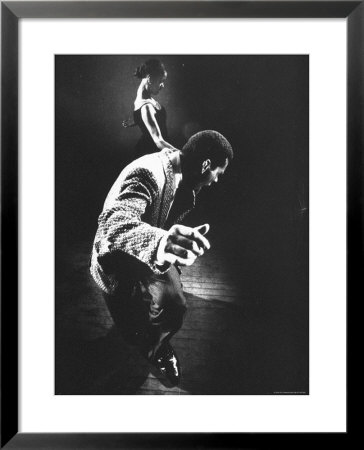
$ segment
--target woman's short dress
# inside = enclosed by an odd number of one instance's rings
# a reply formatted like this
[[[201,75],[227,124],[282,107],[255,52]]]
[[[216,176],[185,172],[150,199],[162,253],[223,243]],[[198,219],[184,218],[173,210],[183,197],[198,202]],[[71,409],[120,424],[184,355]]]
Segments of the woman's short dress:
[[[159,151],[158,147],[155,144],[148,130],[145,125],[143,120],[141,116],[141,109],[145,104],[150,103],[154,108],[156,112],[155,117],[161,132],[163,139],[167,141],[168,139],[167,128],[166,124],[167,118],[166,111],[164,107],[159,105],[156,101],[149,99],[138,103],[134,106],[136,107],[133,114],[135,124],[138,125],[141,131],[142,135],[138,142],[136,146],[135,155],[137,157],[152,153]]]

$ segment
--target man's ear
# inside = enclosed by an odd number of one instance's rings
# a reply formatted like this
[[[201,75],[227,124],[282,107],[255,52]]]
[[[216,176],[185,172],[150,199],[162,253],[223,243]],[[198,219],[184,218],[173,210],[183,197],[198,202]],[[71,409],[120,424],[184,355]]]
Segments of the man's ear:
[[[201,174],[205,173],[207,169],[208,170],[211,166],[211,161],[212,160],[209,159],[205,160],[202,164]]]

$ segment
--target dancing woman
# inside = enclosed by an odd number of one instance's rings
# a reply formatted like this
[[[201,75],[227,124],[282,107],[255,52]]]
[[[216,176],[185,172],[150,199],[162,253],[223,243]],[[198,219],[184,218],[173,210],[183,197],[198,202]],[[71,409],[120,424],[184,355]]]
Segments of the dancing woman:
[[[134,75],[141,80],[134,103],[134,110],[133,114],[134,122],[131,126],[127,121],[122,122],[124,127],[133,126],[137,125],[140,128],[142,135],[136,147],[136,157],[162,150],[165,148],[176,150],[172,145],[167,142],[168,136],[166,122],[166,110],[160,103],[153,98],[163,89],[167,76],[166,70],[163,64],[157,59],[150,59],[138,67],[135,71]]]

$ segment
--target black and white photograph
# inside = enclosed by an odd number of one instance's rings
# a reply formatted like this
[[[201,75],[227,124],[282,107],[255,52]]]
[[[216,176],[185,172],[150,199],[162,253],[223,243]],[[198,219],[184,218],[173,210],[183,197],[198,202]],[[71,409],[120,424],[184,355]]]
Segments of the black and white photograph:
[[[193,55],[120,55],[58,54],[54,56],[55,72],[55,395],[309,395],[309,55],[250,55],[209,54]]]

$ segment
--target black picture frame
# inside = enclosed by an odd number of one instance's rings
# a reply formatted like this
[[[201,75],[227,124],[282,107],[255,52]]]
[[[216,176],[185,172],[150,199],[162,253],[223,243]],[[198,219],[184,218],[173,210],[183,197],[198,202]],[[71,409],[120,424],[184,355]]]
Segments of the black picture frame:
[[[348,76],[347,93],[347,243],[347,300],[360,297],[360,277],[363,267],[363,222],[362,199],[363,194],[364,102],[364,1],[313,1],[224,1],[162,2],[155,1],[77,2],[44,1],[32,2],[1,2],[1,194],[1,416],[1,448],[18,449],[38,448],[66,449],[85,448],[92,449],[115,448],[234,448],[259,447],[278,439],[282,445],[293,446],[292,442],[298,438],[297,434],[239,433],[191,434],[151,433],[63,433],[59,434],[35,433],[18,433],[18,426],[18,218],[18,56],[19,52],[18,33],[18,20],[24,18],[236,18],[347,18],[347,72]],[[302,445],[310,437],[310,433],[305,433],[299,438]],[[338,433],[335,439],[349,437],[347,433]],[[320,439],[316,433],[315,439],[318,444]]]

